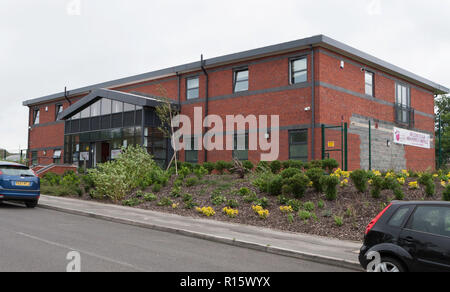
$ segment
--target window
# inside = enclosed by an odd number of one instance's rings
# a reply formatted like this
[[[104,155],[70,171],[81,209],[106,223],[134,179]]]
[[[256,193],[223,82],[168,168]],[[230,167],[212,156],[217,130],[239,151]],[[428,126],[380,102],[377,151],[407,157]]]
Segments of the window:
[[[40,116],[40,111],[39,109],[35,109],[33,115],[34,115],[33,118],[33,124],[35,125],[39,124]]]
[[[36,151],[32,151],[31,154],[31,161],[33,166],[36,165],[38,165],[38,152]]]
[[[81,119],[88,118],[90,117],[90,107],[89,107],[85,108],[85,109],[81,111]]]
[[[56,113],[55,120],[59,119],[58,118],[58,116],[63,110],[63,105],[59,104],[58,103],[55,107],[55,115]]]
[[[308,134],[307,130],[296,130],[294,131],[290,131],[289,134],[289,157],[290,159],[306,161],[308,160]]]
[[[54,150],[53,157],[53,163],[56,164],[60,164],[61,162],[61,155],[62,151],[60,150]]]
[[[365,94],[373,97],[374,95],[374,73],[369,71],[365,71]]]
[[[185,157],[185,161],[187,162],[194,163],[198,163],[198,138],[193,136],[189,137],[186,137],[185,143],[186,143]]]
[[[100,116],[101,106],[101,100],[98,100],[98,101],[91,105],[91,117],[95,117]]]
[[[388,225],[395,227],[401,227],[405,220],[409,210],[410,210],[411,206],[403,206],[405,207],[400,207],[391,218],[388,223]]]
[[[115,113],[121,113],[123,110],[123,102],[117,101],[114,100],[112,103],[112,112]]]
[[[418,206],[413,215],[408,223],[408,229],[416,231],[421,232],[450,237],[449,227],[450,207],[430,206]]]
[[[249,85],[249,73],[248,69],[241,69],[243,70],[238,70],[234,72],[234,92],[237,92],[248,91]]]
[[[396,84],[396,101],[395,108],[396,122],[406,124],[412,125],[413,117],[414,119],[413,113],[414,113],[412,109],[411,110],[410,90],[408,87],[400,84]]]
[[[290,62],[290,83],[292,84],[296,84],[304,82],[307,82],[307,60],[306,56],[301,58],[293,59]]]
[[[243,161],[248,160],[249,139],[249,137],[248,133],[244,134],[235,134],[234,137],[233,150],[232,154],[233,158]]]
[[[111,114],[112,100],[104,98],[103,100],[102,98],[101,109],[101,115],[107,115]]]
[[[193,99],[199,98],[199,77],[194,77],[192,78],[188,78],[186,81],[186,89],[187,87],[186,93],[186,97],[188,100]]]

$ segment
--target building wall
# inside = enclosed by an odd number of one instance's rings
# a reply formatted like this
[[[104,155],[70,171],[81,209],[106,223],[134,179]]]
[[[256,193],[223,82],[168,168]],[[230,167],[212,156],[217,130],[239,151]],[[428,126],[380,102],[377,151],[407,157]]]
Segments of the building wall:
[[[309,159],[321,159],[321,135],[320,124],[339,125],[343,122],[349,123],[349,169],[367,168],[366,134],[356,127],[355,123],[367,123],[369,119],[375,123],[390,129],[394,124],[395,83],[399,81],[408,84],[405,80],[400,80],[378,70],[323,48],[316,48],[314,56],[315,62],[315,96],[316,100],[315,119],[314,158],[312,154],[312,133],[311,124],[312,112],[304,109],[312,106],[311,97],[312,74],[311,69],[311,49],[262,58],[208,69],[209,79],[209,114],[217,114],[225,120],[226,115],[280,115],[280,151],[279,160],[289,160],[288,130],[296,129],[308,129],[309,146]],[[182,103],[182,113],[193,118],[194,107],[200,107],[205,115],[206,75],[201,71],[113,88],[115,90],[133,93],[168,97]],[[34,107],[30,107],[30,150],[37,149],[41,152],[46,150],[48,156],[57,147],[64,148],[64,123],[55,122],[55,105],[62,102],[65,110],[69,104],[62,98],[61,100],[41,105],[40,125],[31,126]],[[429,133],[434,139],[434,99],[432,93],[415,85],[409,84],[411,88],[411,106],[416,110],[414,130]],[[396,159],[406,159],[406,163],[396,164],[392,167],[419,169],[434,168],[434,149],[423,149],[396,145]],[[308,59],[308,83],[289,85],[289,58],[306,55]],[[233,93],[233,69],[248,65],[249,71],[249,88],[247,92]],[[374,138],[376,142],[374,156],[374,168],[391,168],[388,157],[377,157],[383,153],[382,141],[388,138],[387,132],[374,131]],[[199,98],[194,100],[186,100],[186,77],[199,76],[200,83]],[[364,94],[365,87],[364,73],[360,68],[365,68],[375,73],[375,98]],[[208,161],[231,160],[233,151],[213,151],[208,153]],[[259,151],[249,151],[249,159],[255,162],[259,161]],[[199,150],[199,162],[204,162],[204,152]],[[339,68],[341,59],[345,61],[344,69]],[[70,98],[75,102],[84,96]],[[182,150],[179,157],[184,161],[184,154]],[[45,105],[49,107],[48,112],[44,112]],[[340,162],[340,157],[337,153],[336,159]]]

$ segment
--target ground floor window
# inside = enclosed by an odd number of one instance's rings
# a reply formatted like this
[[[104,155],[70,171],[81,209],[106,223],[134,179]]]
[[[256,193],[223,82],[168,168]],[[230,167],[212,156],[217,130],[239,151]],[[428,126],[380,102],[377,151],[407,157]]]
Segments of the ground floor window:
[[[145,127],[144,130],[144,139],[143,146],[146,147],[148,153],[152,155],[154,160],[159,166],[163,167],[166,165],[168,156],[169,146],[168,139],[164,135],[158,128],[154,127]]]
[[[198,138],[193,136],[189,136],[191,137],[186,137],[185,143],[186,143],[185,157],[185,161],[191,163],[198,163],[198,150],[195,150],[199,147],[197,147],[198,143]]]
[[[31,154],[31,164],[34,165],[38,165],[38,152],[36,151],[32,151]]]
[[[307,161],[308,159],[308,130],[292,130],[294,131],[289,131],[289,158],[295,160]]]
[[[61,150],[54,150],[53,157],[53,163],[56,164],[60,164],[61,162]]]
[[[244,134],[235,134],[234,137],[233,148],[233,152],[232,154],[233,158],[243,161],[248,160],[249,139],[249,137],[248,133]]]

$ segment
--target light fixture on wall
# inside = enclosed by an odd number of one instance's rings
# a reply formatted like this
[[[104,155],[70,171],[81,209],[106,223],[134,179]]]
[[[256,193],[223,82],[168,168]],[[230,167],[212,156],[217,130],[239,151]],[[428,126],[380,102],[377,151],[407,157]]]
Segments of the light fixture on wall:
[[[307,111],[311,111],[311,107],[305,107],[305,109],[304,109],[307,113]]]
[[[344,69],[345,65],[345,61],[344,63],[343,59],[340,63],[340,68],[343,69]]]
[[[388,138],[387,143],[387,147],[391,147],[391,142]]]

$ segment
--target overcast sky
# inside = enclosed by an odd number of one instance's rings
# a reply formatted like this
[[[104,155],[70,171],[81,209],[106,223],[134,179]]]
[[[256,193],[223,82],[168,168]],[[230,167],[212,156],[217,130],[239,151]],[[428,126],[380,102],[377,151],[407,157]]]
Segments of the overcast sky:
[[[208,58],[321,34],[326,35],[445,86],[450,87],[450,20],[450,1],[444,0],[289,0],[229,0],[225,1],[205,0],[0,0],[0,147],[14,150],[27,147],[27,108],[22,106],[22,101],[63,91],[65,85],[71,89],[151,71],[199,60],[201,54]]]

